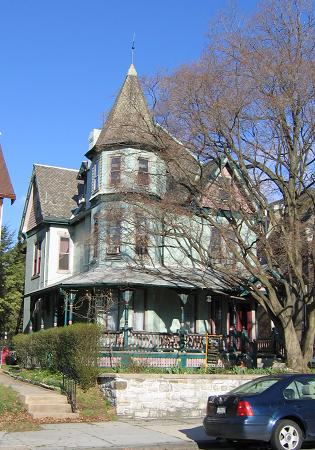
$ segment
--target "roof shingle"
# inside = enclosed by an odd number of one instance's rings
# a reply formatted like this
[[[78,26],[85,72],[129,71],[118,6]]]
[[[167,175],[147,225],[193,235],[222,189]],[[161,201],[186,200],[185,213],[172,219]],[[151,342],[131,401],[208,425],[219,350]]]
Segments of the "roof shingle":
[[[77,207],[77,199],[79,186],[83,183],[77,180],[78,171],[74,170],[56,167],[40,165],[34,164],[34,170],[39,196],[39,198],[43,219],[51,218],[68,219],[72,216],[72,210]]]

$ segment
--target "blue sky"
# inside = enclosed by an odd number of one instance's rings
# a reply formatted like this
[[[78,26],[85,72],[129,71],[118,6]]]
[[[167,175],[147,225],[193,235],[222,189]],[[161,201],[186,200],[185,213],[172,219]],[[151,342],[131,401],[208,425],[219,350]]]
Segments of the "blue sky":
[[[135,64],[139,75],[150,75],[161,69],[171,70],[180,65],[198,58],[205,45],[208,25],[223,7],[229,5],[229,0],[160,0],[156,2],[144,0],[0,0],[0,140],[17,198],[13,206],[5,200],[3,221],[14,231],[18,230],[33,164],[37,163],[78,169],[87,149],[88,135],[91,129],[101,126],[102,113],[108,111],[123,81],[131,61],[131,45],[133,33],[136,33]],[[256,0],[239,0],[240,9],[247,13],[254,8]]]

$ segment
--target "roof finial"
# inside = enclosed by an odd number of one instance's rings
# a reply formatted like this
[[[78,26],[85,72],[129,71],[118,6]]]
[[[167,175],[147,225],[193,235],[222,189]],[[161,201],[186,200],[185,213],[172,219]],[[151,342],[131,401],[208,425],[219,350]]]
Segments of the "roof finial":
[[[131,63],[133,66],[134,62],[134,58],[135,42],[135,33],[134,31],[133,36],[131,51]]]

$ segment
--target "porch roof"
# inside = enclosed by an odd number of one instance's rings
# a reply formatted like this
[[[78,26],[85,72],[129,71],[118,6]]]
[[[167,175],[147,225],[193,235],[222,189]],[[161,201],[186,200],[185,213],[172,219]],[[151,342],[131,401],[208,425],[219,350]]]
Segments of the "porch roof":
[[[131,286],[148,286],[191,289],[207,289],[220,292],[231,291],[233,287],[224,282],[220,276],[220,274],[213,271],[203,271],[195,269],[185,270],[176,268],[172,269],[162,268],[152,268],[118,267],[114,268],[110,267],[103,268],[97,268],[68,278],[57,284],[64,288],[79,288],[104,285]]]
[[[205,289],[214,292],[230,295],[237,290],[237,286],[226,283],[222,278],[220,273],[212,270],[204,271],[195,269],[187,270],[176,268],[172,269],[168,269],[164,267],[156,268],[118,267],[103,267],[77,274],[52,285],[33,291],[25,293],[24,297],[33,296],[39,297],[45,293],[59,288],[72,290],[105,286],[128,287],[151,287],[165,287],[179,289]]]

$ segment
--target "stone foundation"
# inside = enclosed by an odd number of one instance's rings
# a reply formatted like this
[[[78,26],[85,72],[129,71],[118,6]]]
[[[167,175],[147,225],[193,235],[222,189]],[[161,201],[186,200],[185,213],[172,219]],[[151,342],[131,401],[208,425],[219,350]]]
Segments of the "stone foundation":
[[[119,374],[115,375],[109,374],[99,377],[98,382],[105,396],[116,409],[117,415],[129,418],[184,418],[203,417],[205,414],[206,402],[209,395],[214,395],[223,394],[240,385],[256,377],[255,376],[235,375],[169,375],[147,374]]]

